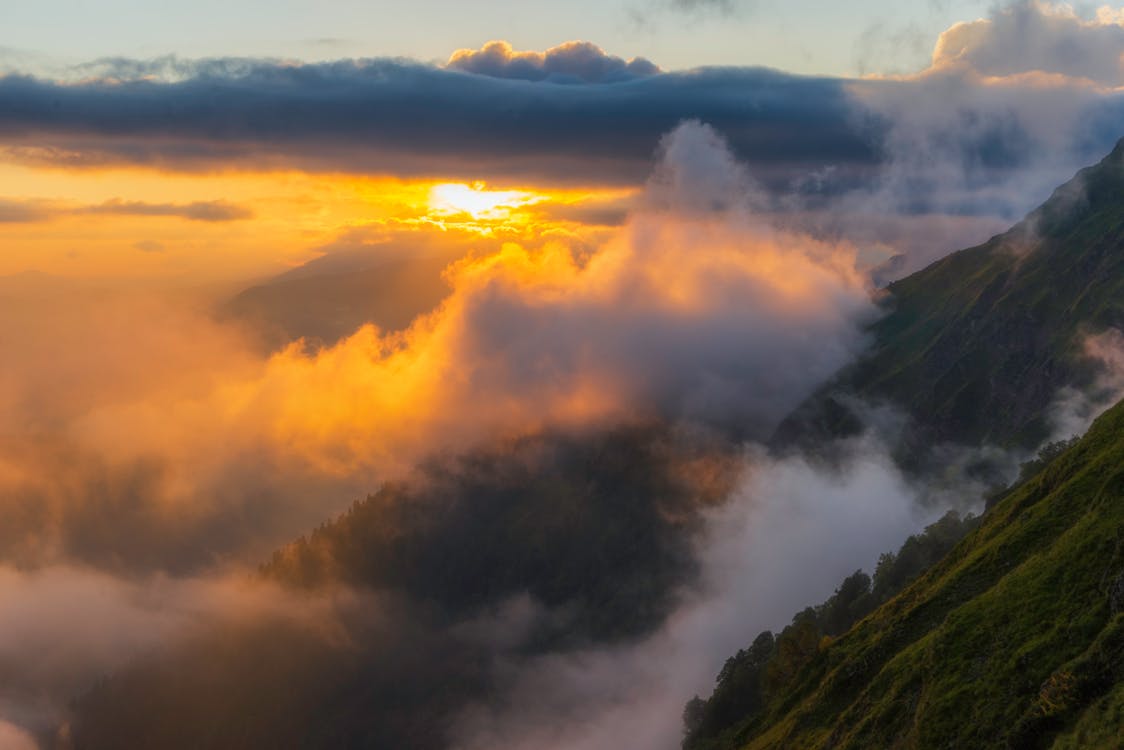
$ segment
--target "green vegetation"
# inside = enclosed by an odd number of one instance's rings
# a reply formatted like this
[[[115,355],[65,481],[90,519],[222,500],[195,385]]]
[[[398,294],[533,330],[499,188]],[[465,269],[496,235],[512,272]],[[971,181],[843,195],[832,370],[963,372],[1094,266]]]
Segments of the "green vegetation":
[[[950,512],[919,534],[910,536],[896,553],[885,553],[879,559],[873,578],[860,570],[845,579],[830,598],[819,606],[807,608],[793,617],[792,623],[777,636],[767,631],[760,634],[749,648],[728,659],[718,677],[714,692],[706,701],[696,697],[685,706],[683,747],[693,750],[724,747],[728,731],[754,717],[787,689],[803,667],[814,658],[824,644],[849,630],[852,625],[897,593],[945,555],[980,519],[972,515],[962,518],[956,512]]]
[[[934,442],[1034,447],[1049,436],[1048,407],[1062,386],[1086,387],[1094,374],[1083,354],[1084,336],[1111,327],[1124,328],[1124,146],[1124,140],[1100,164],[1083,170],[1022,222],[979,246],[957,252],[890,286],[885,303],[888,313],[870,329],[875,342],[871,352],[805,403],[778,431],[777,441],[815,444],[822,436],[852,432],[860,424],[839,394],[852,394],[873,402],[886,400],[906,410],[913,422],[899,453],[906,465],[924,463]]]
[[[905,590],[863,618],[845,634],[822,644],[776,691],[752,684],[745,701],[749,709],[719,735],[696,747],[719,748],[1121,748],[1124,674],[1124,406],[1123,402],[1099,418],[1086,436],[1000,500],[962,542]],[[758,655],[734,657],[756,665]]]

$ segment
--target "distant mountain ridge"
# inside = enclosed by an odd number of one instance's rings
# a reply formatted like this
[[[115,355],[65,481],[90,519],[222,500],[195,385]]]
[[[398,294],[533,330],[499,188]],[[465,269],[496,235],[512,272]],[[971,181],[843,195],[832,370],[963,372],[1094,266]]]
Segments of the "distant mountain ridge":
[[[316,345],[331,345],[351,334],[364,324],[373,324],[385,331],[404,330],[419,315],[434,309],[450,290],[441,275],[449,260],[438,257],[424,257],[415,259],[395,259],[357,269],[339,270],[288,272],[269,282],[246,289],[224,304],[218,312],[221,318],[243,321],[258,333],[269,348],[276,348],[301,338]]]

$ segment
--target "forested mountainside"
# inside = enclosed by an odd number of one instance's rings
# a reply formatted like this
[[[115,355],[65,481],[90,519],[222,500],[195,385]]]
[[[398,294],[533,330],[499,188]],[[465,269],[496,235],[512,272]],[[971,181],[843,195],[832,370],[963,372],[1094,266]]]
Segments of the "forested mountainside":
[[[486,700],[506,656],[611,643],[650,632],[671,610],[677,590],[696,575],[692,544],[706,510],[728,495],[741,467],[740,454],[727,445],[647,422],[598,433],[551,433],[525,437],[455,458],[435,459],[408,481],[387,485],[338,518],[278,551],[261,571],[266,578],[311,596],[342,589],[359,595],[362,603],[335,609],[330,637],[283,620],[264,620],[239,628],[215,628],[175,651],[159,653],[111,679],[81,700],[71,732],[77,748],[120,748],[120,737],[135,737],[139,748],[337,748],[344,747],[443,748],[457,710],[470,700]]]
[[[790,624],[777,634],[767,631],[760,633],[749,646],[728,659],[719,674],[712,694],[705,699],[695,696],[684,708],[684,747],[691,749],[722,747],[726,734],[753,716],[759,715],[768,704],[791,685],[793,679],[824,643],[844,633],[874,609],[902,591],[904,587],[941,559],[980,521],[979,516],[969,514],[963,517],[953,510],[918,534],[909,537],[897,552],[883,552],[871,576],[860,569],[843,580],[830,598],[815,607],[808,607],[797,613]]]
[[[729,702],[731,692],[744,700],[737,718],[725,714],[721,731],[701,731],[704,704],[689,706],[688,718],[695,721],[684,745],[690,748],[1003,748],[1119,748],[1124,731],[1124,406],[1122,402],[1099,418],[1084,438],[997,502],[978,527],[927,573],[837,638],[795,638],[779,667],[762,669],[732,692],[722,683],[736,678],[724,672],[715,695]],[[729,671],[754,667],[775,647],[761,639],[733,661]]]

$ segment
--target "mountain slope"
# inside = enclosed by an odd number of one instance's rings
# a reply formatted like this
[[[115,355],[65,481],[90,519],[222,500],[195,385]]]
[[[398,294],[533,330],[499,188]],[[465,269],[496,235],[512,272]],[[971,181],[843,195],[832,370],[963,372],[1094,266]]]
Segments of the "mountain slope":
[[[760,713],[746,717],[712,748],[942,748],[947,747],[1120,748],[1124,705],[1124,401],[1102,416],[1078,443],[1000,501],[984,518],[982,525],[898,597],[883,605],[834,642],[823,645],[782,693]]]
[[[1049,435],[1048,407],[1062,386],[1088,386],[1093,376],[1091,365],[1082,355],[1084,335],[1124,325],[1124,144],[1123,140],[1101,163],[1081,171],[1017,226],[979,246],[957,252],[890,286],[884,303],[889,313],[870,329],[875,343],[870,353],[823,388],[782,425],[777,434],[778,443],[812,442],[818,437],[855,431],[859,423],[844,393],[872,402],[887,400],[905,410],[913,421],[907,458],[916,458],[920,448],[933,442],[990,443],[1032,448]]]
[[[682,746],[690,750],[712,750],[723,746],[723,739],[729,730],[756,716],[789,687],[801,668],[815,655],[824,638],[835,638],[845,633],[879,606],[895,596],[940,560],[981,521],[979,516],[962,516],[952,510],[919,534],[911,535],[896,552],[882,553],[871,576],[859,569],[845,579],[829,598],[817,606],[805,608],[793,616],[791,623],[777,634],[767,631],[760,633],[749,646],[727,659],[719,674],[712,694],[706,700],[696,696],[686,703],[683,715],[684,731]]]
[[[449,293],[441,274],[449,260],[440,256],[385,261],[374,267],[326,273],[287,274],[267,283],[246,289],[225,304],[219,312],[221,317],[245,322],[258,332],[268,347],[275,348],[300,338],[329,345],[352,333],[367,322],[389,331],[405,329],[416,316],[431,310]]]
[[[279,617],[234,628],[220,624],[177,646],[151,655],[107,680],[77,702],[71,733],[77,750],[116,750],[125,736],[145,748],[402,748],[436,750],[448,747],[452,724],[467,704],[490,700],[512,665],[537,656],[626,641],[652,632],[674,607],[677,590],[698,573],[691,549],[706,510],[727,496],[739,475],[741,454],[728,446],[660,424],[645,423],[592,432],[549,432],[506,441],[459,456],[433,459],[407,480],[385,486],[346,513],[278,551],[262,569],[263,577],[290,590],[296,607],[312,606],[318,597],[339,595],[341,600],[315,629],[303,628]]]

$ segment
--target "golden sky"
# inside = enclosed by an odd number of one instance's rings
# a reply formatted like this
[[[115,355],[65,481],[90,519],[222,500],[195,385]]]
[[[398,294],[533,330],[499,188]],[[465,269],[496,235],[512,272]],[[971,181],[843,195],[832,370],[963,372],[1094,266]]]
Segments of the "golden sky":
[[[377,235],[421,234],[425,246],[441,245],[444,238],[456,238],[458,246],[475,236],[487,250],[507,240],[534,243],[545,234],[565,233],[585,238],[609,217],[622,213],[631,191],[624,189],[506,185],[494,188],[486,183],[296,172],[173,173],[142,168],[69,170],[0,163],[0,241],[6,250],[0,257],[0,276],[35,270],[56,275],[107,278],[160,278],[190,282],[243,280],[273,275],[317,257],[342,238],[360,231],[368,241]]]

